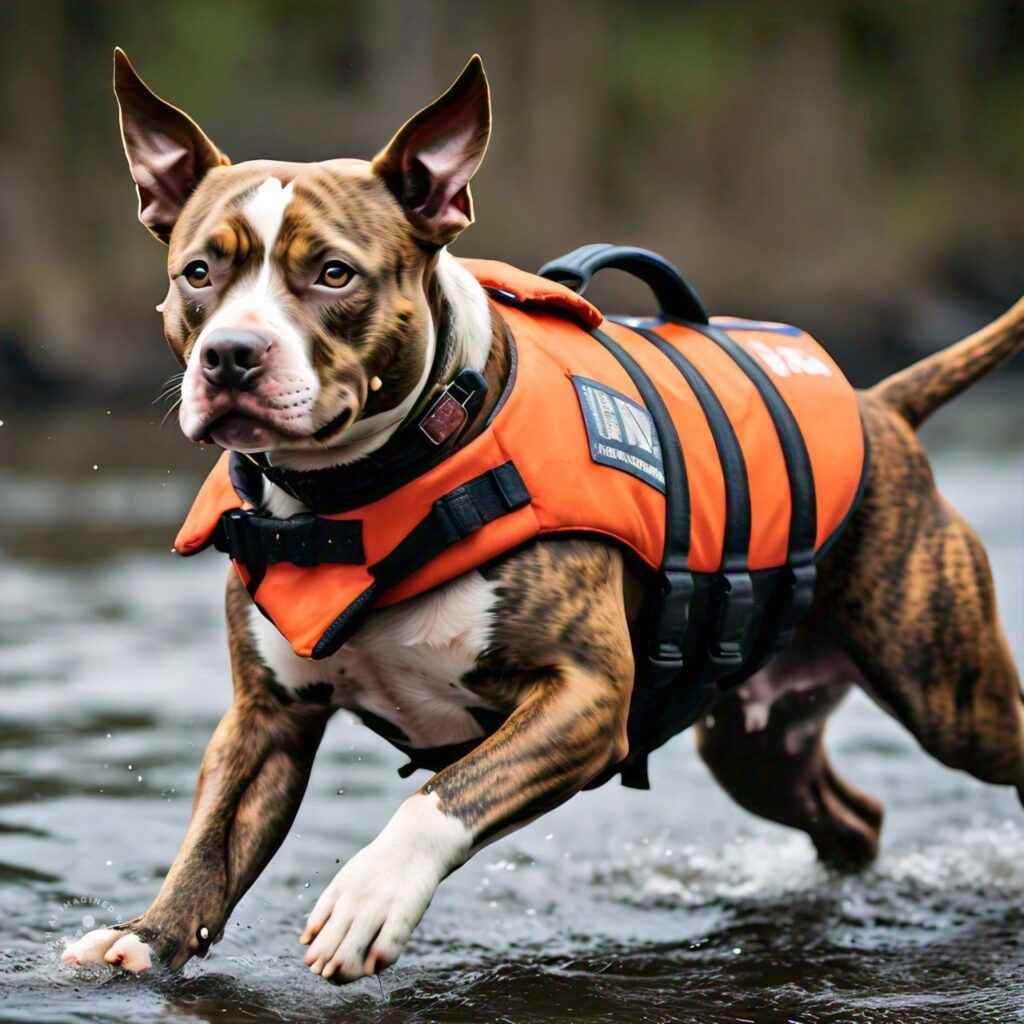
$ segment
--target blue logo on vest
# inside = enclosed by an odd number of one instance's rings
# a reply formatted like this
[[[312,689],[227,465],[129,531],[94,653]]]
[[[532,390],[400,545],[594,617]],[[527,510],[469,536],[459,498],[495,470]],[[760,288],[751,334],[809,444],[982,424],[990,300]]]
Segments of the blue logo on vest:
[[[618,468],[648,483],[664,493],[665,481],[661,448],[653,420],[645,408],[638,403],[596,381],[581,376],[571,376],[582,409],[593,461]]]

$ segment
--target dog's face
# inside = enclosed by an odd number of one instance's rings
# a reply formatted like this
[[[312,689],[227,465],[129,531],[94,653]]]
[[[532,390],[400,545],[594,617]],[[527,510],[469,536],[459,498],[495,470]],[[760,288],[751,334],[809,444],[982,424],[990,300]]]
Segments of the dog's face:
[[[431,280],[438,250],[456,237],[473,220],[469,181],[482,161],[490,130],[489,93],[481,62],[475,56],[449,90],[405,124],[373,162],[349,159],[307,164],[261,161],[232,165],[189,117],[150,92],[121,51],[115,53],[115,84],[125,148],[139,196],[139,220],[168,247],[169,292],[161,306],[167,343],[185,368],[179,422],[188,438],[240,451],[319,451],[365,438],[401,420],[417,398],[432,364],[434,340]]]

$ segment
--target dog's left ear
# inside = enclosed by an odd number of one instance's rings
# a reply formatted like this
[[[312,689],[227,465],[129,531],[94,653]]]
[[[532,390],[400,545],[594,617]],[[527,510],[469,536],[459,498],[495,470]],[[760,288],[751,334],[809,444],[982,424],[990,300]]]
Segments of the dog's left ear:
[[[122,139],[139,198],[139,219],[161,242],[168,243],[175,223],[185,203],[204,175],[212,168],[231,164],[229,158],[221,153],[194,121],[186,114],[154,94],[137,73],[122,49],[116,48],[114,55],[114,89],[119,107]]]
[[[432,103],[414,116],[400,129],[389,144],[373,161],[372,168],[385,182],[402,205],[410,222],[425,241],[444,246],[453,240],[474,220],[469,183],[483,160],[490,134],[491,118],[489,87],[481,58],[475,54],[449,89]]]

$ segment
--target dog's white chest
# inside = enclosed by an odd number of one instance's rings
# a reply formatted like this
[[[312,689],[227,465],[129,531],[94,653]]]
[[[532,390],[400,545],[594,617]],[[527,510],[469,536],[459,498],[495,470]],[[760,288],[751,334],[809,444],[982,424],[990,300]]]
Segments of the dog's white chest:
[[[489,706],[460,682],[488,644],[495,596],[493,586],[474,571],[426,595],[373,613],[350,641],[333,656],[317,661],[295,656],[285,638],[253,607],[252,628],[259,652],[283,689],[296,699],[310,700],[380,717],[400,729],[410,746],[427,747],[461,742],[482,736],[483,730],[469,709]]]

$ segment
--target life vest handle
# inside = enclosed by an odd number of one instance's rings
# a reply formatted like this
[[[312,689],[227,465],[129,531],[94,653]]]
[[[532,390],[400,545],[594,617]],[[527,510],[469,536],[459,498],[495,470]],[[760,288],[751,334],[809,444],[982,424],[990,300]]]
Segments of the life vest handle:
[[[662,318],[707,324],[709,319],[699,295],[675,266],[663,257],[646,249],[602,243],[583,246],[544,265],[538,272],[539,276],[555,281],[582,295],[596,272],[607,268],[620,270],[638,278],[651,288],[659,304]]]

